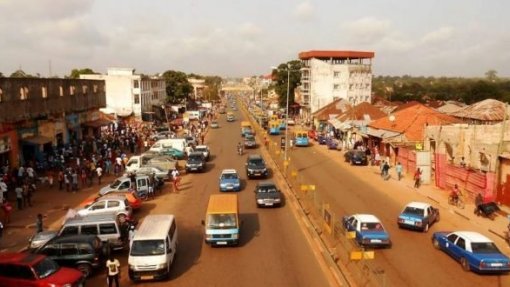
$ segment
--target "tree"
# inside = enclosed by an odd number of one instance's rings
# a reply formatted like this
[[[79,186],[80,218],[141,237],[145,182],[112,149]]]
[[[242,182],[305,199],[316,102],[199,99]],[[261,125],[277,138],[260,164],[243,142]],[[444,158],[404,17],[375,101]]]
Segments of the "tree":
[[[300,69],[303,66],[299,60],[294,60],[286,63],[280,64],[277,68],[273,70],[272,76],[276,80],[273,86],[276,92],[279,96],[279,107],[286,107],[287,103],[287,91],[289,96],[288,102],[290,107],[294,102],[294,89],[300,85],[300,80],[301,76]],[[286,82],[289,77],[289,84]]]
[[[10,75],[11,78],[32,78],[33,76],[29,74],[26,74],[23,70],[19,69],[17,70]]]
[[[188,100],[187,99],[189,95],[193,90],[192,86],[189,82],[186,74],[183,72],[169,70],[163,73],[163,78],[165,79],[166,85],[167,101],[174,104],[182,103],[184,99]]]
[[[488,80],[492,82],[495,82],[497,79],[497,71],[496,71],[492,69],[488,71],[485,74],[485,75],[487,79]]]
[[[2,72],[0,72],[0,78],[3,78],[4,76]]]
[[[205,83],[206,87],[205,87],[203,95],[205,99],[207,99],[211,101],[217,100],[220,98],[219,93],[220,87],[221,89],[222,78],[218,76],[206,76],[205,79]]]
[[[75,79],[79,79],[81,74],[97,74],[92,69],[88,68],[85,68],[81,69],[73,69],[68,77],[68,78]]]

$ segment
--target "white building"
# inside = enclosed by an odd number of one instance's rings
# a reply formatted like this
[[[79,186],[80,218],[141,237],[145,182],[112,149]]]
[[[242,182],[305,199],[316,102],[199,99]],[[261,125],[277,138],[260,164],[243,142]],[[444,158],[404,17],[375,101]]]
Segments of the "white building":
[[[111,111],[120,116],[126,116],[132,114],[140,118],[143,113],[152,111],[152,106],[157,106],[159,107],[165,103],[166,95],[166,88],[165,79],[158,77],[151,77],[135,74],[135,70],[131,68],[108,68],[106,75],[98,74],[92,74],[80,75],[80,79],[104,80],[106,92],[106,110]]]
[[[193,89],[193,93],[194,99],[195,100],[201,99],[203,96],[203,92],[206,86],[205,83],[205,79],[188,78],[188,82],[192,85]]]
[[[299,57],[303,65],[301,72],[300,98],[303,116],[308,117],[316,111],[337,99],[344,99],[350,102],[354,106],[362,102],[371,102],[372,64],[373,52],[345,51],[308,51],[299,53]]]

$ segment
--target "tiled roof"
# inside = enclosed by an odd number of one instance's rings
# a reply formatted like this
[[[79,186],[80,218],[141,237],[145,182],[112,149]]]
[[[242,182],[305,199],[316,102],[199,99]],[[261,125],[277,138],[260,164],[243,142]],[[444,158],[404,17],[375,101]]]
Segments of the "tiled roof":
[[[319,120],[327,120],[329,119],[329,115],[339,115],[347,111],[351,106],[349,102],[344,99],[337,99],[313,113],[314,116]]]
[[[367,102],[363,102],[348,110],[344,113],[338,116],[337,119],[341,121],[352,120],[365,120],[365,115],[369,116],[370,120],[376,120],[387,115],[378,108],[371,104]]]
[[[398,132],[404,135],[408,141],[422,141],[425,128],[428,125],[444,125],[456,123],[460,123],[461,120],[439,112],[420,103],[416,103],[393,113],[394,121],[390,121],[389,117],[383,117],[370,123],[368,126],[374,128]]]
[[[497,100],[491,99],[486,99],[463,108],[457,111],[449,114],[453,116],[464,119],[470,119],[482,121],[503,121],[505,117],[506,104]]]

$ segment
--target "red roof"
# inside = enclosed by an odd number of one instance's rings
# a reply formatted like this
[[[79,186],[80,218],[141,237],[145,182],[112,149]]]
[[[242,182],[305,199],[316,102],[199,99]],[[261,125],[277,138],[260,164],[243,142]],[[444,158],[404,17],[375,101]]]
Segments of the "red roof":
[[[363,102],[353,107],[344,113],[338,116],[337,119],[341,121],[354,120],[364,120],[365,115],[369,115],[371,120],[375,120],[386,116],[387,115],[378,108],[371,104],[367,102]]]
[[[414,103],[414,104],[406,108],[393,113],[394,121],[392,122],[386,117],[381,118],[370,123],[369,126],[376,129],[380,129],[397,132],[404,134],[408,141],[422,141],[424,136],[424,130],[427,125],[445,125],[457,123],[461,123],[462,121],[456,118],[439,112],[420,103]]]
[[[301,60],[305,60],[313,58],[325,58],[346,59],[350,59],[361,58],[363,59],[374,58],[374,52],[358,51],[349,51],[315,50],[310,50],[312,51],[307,51],[299,53],[299,57]]]

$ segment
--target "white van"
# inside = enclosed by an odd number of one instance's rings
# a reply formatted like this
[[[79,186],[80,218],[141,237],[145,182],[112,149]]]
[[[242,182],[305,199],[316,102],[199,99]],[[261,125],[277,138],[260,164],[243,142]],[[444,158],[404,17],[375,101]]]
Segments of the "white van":
[[[163,139],[159,140],[154,144],[151,146],[149,150],[155,152],[162,152],[164,149],[173,148],[178,150],[184,152],[186,145],[186,140],[182,138],[175,138],[173,139]]]
[[[187,111],[188,116],[189,120],[199,120],[200,118],[200,112],[198,111]]]
[[[146,216],[142,223],[136,231],[134,236],[130,244],[130,249],[128,261],[129,269],[129,277],[132,281],[149,280],[157,280],[169,278],[170,273],[170,269],[175,257],[177,245],[177,228],[174,215],[166,214],[150,215]]]

